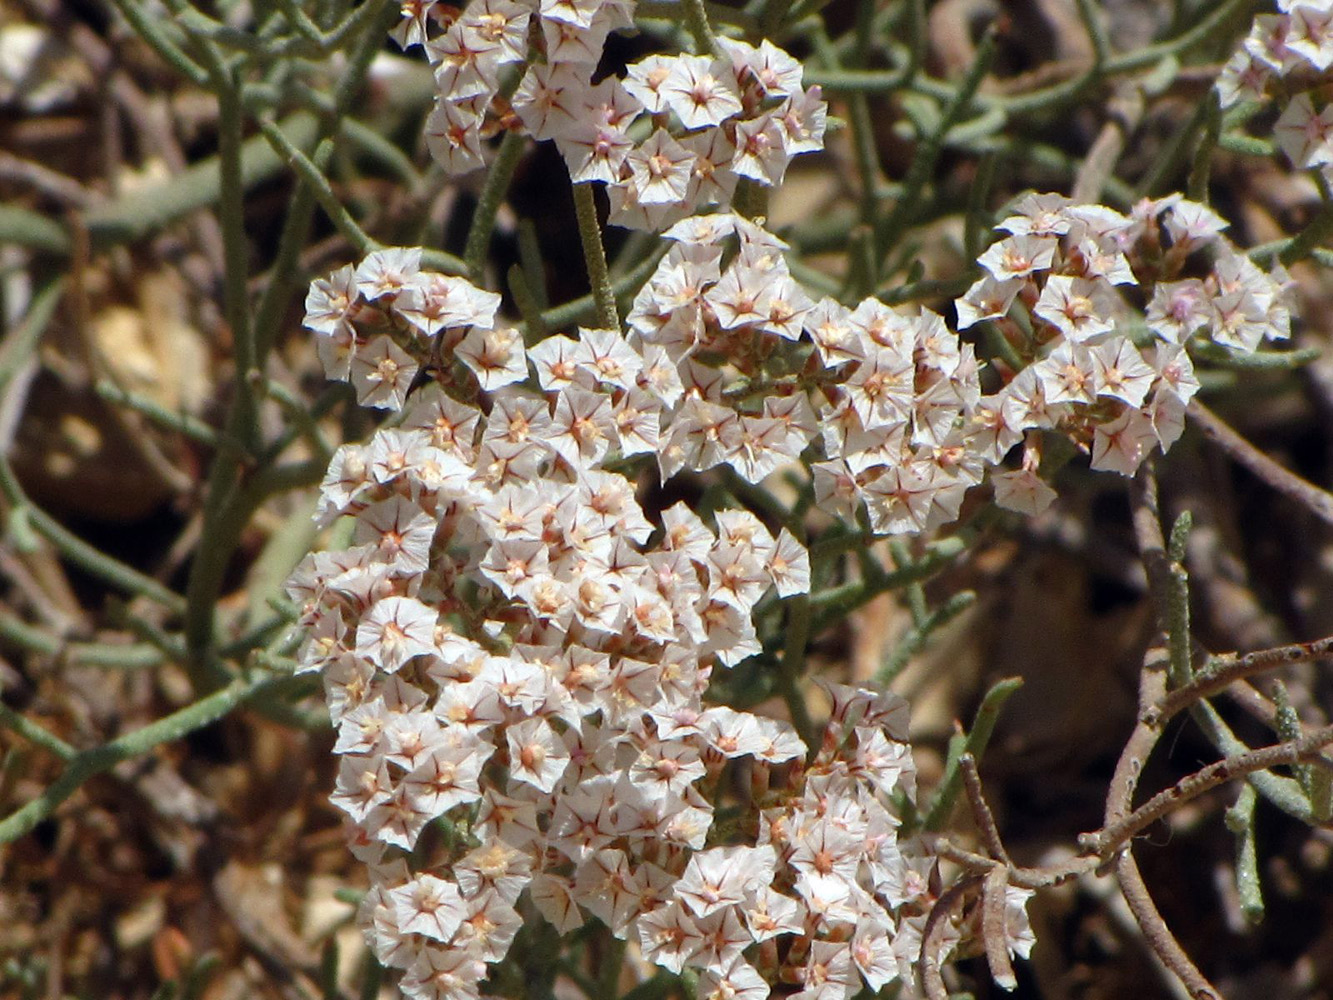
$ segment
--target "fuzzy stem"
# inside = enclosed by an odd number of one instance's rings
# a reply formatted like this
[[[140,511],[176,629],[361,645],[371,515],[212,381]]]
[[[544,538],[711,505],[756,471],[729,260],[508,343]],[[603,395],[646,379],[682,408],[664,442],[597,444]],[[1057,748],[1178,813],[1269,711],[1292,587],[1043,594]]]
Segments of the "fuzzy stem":
[[[496,157],[489,168],[467,237],[463,258],[467,277],[475,285],[482,285],[484,267],[494,231],[497,215],[508,189],[515,170],[526,145],[526,140],[519,132],[506,132],[501,142]]]
[[[599,328],[618,331],[620,327],[614,291],[610,279],[594,197],[591,184],[573,184],[573,189],[578,225],[592,296],[596,306],[596,318]]]

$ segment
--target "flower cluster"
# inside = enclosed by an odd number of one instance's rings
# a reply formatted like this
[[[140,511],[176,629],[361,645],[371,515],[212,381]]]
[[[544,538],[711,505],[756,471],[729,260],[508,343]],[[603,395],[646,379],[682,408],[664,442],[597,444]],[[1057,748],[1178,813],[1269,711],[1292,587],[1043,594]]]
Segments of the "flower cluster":
[[[1256,350],[1264,339],[1286,339],[1291,332],[1287,277],[1281,266],[1265,273],[1220,234],[1226,223],[1207,207],[1175,196],[1140,202],[1128,216],[1099,205],[1075,205],[1059,195],[1028,195],[998,228],[1008,233],[979,259],[986,272],[956,304],[960,329],[986,319],[998,322],[1024,367],[1008,375],[1004,388],[980,400],[973,421],[984,433],[980,459],[996,463],[1027,435],[1022,469],[994,477],[998,502],[1024,511],[1041,506],[1052,494],[1034,473],[1041,453],[1033,431],[1057,430],[1091,451],[1091,467],[1131,475],[1156,444],[1166,451],[1182,432],[1185,407],[1199,386],[1186,345],[1195,337],[1244,354]]]
[[[813,302],[790,276],[782,253],[785,243],[737,215],[716,215],[685,220],[665,234],[676,241],[636,298],[628,323],[642,343],[666,353],[687,391],[663,432],[659,461],[664,478],[683,467],[699,471],[724,463],[753,484],[803,454],[809,460],[817,504],[833,516],[851,522],[863,507],[876,534],[920,533],[955,519],[967,489],[983,478],[967,423],[981,395],[976,355],[934,312],[905,315],[871,298],[850,309],[830,298]],[[724,269],[724,247],[734,234],[740,247]]]
[[[434,68],[439,93],[425,132],[433,157],[451,174],[465,173],[484,166],[483,137],[504,127],[557,143],[574,183],[600,182],[608,186],[613,224],[656,232],[706,205],[728,206],[741,177],[766,186],[779,184],[792,157],[822,148],[827,108],[817,87],[803,88],[801,64],[767,40],[756,47],[738,40],[718,38],[719,55],[652,55],[629,66],[625,77],[592,81],[608,32],[631,26],[632,0],[566,0],[537,3],[508,0],[476,0],[434,38],[426,27],[443,17],[444,4],[418,1],[409,8],[397,34],[403,44],[422,43]],[[511,64],[528,64],[507,102],[502,96],[502,67]]]
[[[832,721],[814,755],[788,723],[705,702],[712,672],[760,652],[753,614],[768,593],[782,599],[809,590],[809,554],[786,527],[775,534],[749,510],[718,510],[711,526],[680,503],[650,520],[624,472],[655,465],[660,478],[725,468],[737,493],[781,470],[804,469],[818,506],[879,533],[923,533],[956,518],[966,491],[990,473],[1000,504],[1038,510],[1052,493],[1037,477],[1041,433],[1061,433],[1090,446],[1094,467],[1131,473],[1151,447],[1174,442],[1196,382],[1186,345],[1196,339],[1244,352],[1290,331],[1281,272],[1263,272],[1222,238],[1217,215],[1177,197],[1142,203],[1129,216],[1050,195],[1028,195],[999,227],[1007,234],[980,258],[986,273],[955,305],[961,327],[994,322],[1018,360],[984,375],[973,351],[936,313],[812,300],[790,276],[781,239],[735,213],[686,218],[664,233],[671,246],[634,300],[625,331],[588,328],[528,345],[496,317],[499,299],[460,278],[420,271],[419,251],[385,249],[312,284],[306,315],[329,375],[352,380],[362,403],[402,412],[368,443],[340,447],[322,487],[319,520],[355,519],[351,548],[309,556],[289,584],[310,634],[301,664],[323,672],[343,758],[335,796],[374,879],[362,915],[375,950],[413,996],[474,996],[484,965],[505,955],[529,907],[565,933],[593,915],[663,968],[698,970],[710,996],[763,996],[779,982],[821,999],[910,977],[931,895],[929,851],[895,832],[914,785],[900,701],[831,684]],[[1029,945],[1021,893],[1011,889],[1009,945],[1020,953]],[[724,800],[741,816],[720,827],[713,816]],[[1021,442],[1022,468],[999,469]],[[964,928],[948,927],[940,947],[955,946]]]
[[[301,667],[322,672],[342,760],[333,802],[347,814],[354,848],[373,876],[361,915],[371,945],[411,997],[475,997],[487,964],[503,959],[530,909],[565,933],[594,915],[659,966],[699,971],[705,996],[764,998],[775,983],[799,984],[801,997],[844,998],[907,977],[920,951],[933,860],[918,840],[897,840],[897,802],[912,799],[915,781],[900,698],[831,683],[832,716],[815,757],[789,724],[703,701],[712,671],[759,651],[751,612],[768,591],[784,598],[809,589],[808,554],[785,528],[776,537],[748,510],[718,510],[712,528],[680,503],[649,521],[630,481],[609,467],[641,454],[656,456],[664,476],[727,462],[753,482],[799,454],[817,433],[804,393],[774,394],[747,413],[746,391],[766,376],[762,358],[801,336],[803,316],[827,326],[831,314],[798,296],[773,236],[740,218],[700,219],[669,255],[635,310],[630,339],[607,329],[548,339],[525,351],[519,334],[495,322],[496,299],[457,278],[421,272],[414,253],[384,250],[313,285],[307,314],[329,372],[353,380],[364,403],[402,411],[368,443],[340,447],[322,487],[319,520],[354,519],[351,548],[309,555],[288,583],[308,633]],[[842,351],[904,350],[910,366],[915,339],[891,349],[868,334],[842,337]],[[1023,954],[1031,940],[1014,890],[1011,947]],[[875,428],[874,392],[849,407]],[[836,318],[855,332],[873,320],[867,311]],[[750,302],[741,291],[759,276],[767,294]],[[739,811],[724,828],[713,822],[720,803]],[[735,256],[723,271],[721,242],[736,239]],[[670,287],[680,299],[667,316],[658,312]],[[426,387],[409,392],[420,371],[435,368]],[[834,349],[828,332],[808,359]]]
[[[1258,16],[1245,40],[1225,65],[1216,85],[1221,105],[1226,108],[1246,100],[1263,101],[1267,90],[1280,83],[1284,95],[1296,92],[1274,126],[1274,137],[1296,168],[1316,168],[1333,179],[1333,106],[1316,107],[1317,94],[1330,81],[1329,72],[1333,65],[1333,3],[1328,0],[1278,0],[1279,13]]]

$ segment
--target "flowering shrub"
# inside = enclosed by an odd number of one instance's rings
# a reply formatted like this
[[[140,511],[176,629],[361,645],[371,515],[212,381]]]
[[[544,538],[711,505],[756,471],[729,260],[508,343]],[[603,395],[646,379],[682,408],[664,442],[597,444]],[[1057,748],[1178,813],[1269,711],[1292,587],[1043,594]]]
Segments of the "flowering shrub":
[[[322,486],[318,521],[355,518],[351,548],[308,556],[288,585],[310,635],[299,662],[323,674],[341,762],[334,802],[348,817],[351,841],[372,875],[359,917],[374,951],[412,997],[477,997],[486,964],[504,960],[530,906],[564,935],[594,916],[666,971],[698,970],[700,996],[761,998],[785,983],[812,1000],[916,983],[935,856],[921,836],[897,836],[916,789],[903,703],[893,695],[824,682],[834,707],[818,746],[808,747],[790,723],[709,702],[711,676],[762,651],[752,618],[760,601],[809,593],[808,549],[785,525],[775,534],[749,509],[718,509],[711,526],[680,502],[650,520],[628,475],[655,464],[658,481],[720,468],[756,487],[777,472],[803,469],[820,510],[877,535],[927,534],[957,519],[967,492],[989,476],[999,505],[1035,514],[1055,497],[1039,473],[1043,435],[1060,433],[1091,454],[1091,467],[1132,475],[1153,447],[1170,448],[1198,385],[1187,346],[1200,339],[1238,353],[1290,335],[1285,272],[1260,270],[1222,236],[1223,219],[1179,195],[1139,203],[1130,215],[1048,194],[1021,198],[978,263],[985,273],[955,304],[960,330],[993,322],[1008,350],[984,378],[974,350],[934,312],[902,313],[872,298],[852,307],[810,297],[788,272],[782,239],[728,207],[739,179],[778,184],[791,155],[821,147],[826,114],[817,89],[801,90],[801,65],[774,46],[718,39],[718,55],[648,56],[618,78],[589,82],[607,32],[633,23],[629,5],[477,1],[433,37],[434,4],[420,4],[397,32],[400,43],[425,43],[440,91],[426,131],[432,154],[453,174],[483,166],[486,117],[502,107],[502,66],[525,63],[529,19],[537,19],[545,59],[527,64],[500,124],[557,143],[574,183],[607,184],[615,223],[662,233],[670,246],[635,298],[624,329],[587,329],[525,345],[523,332],[496,318],[500,299],[461,278],[421,270],[419,250],[383,249],[311,285],[306,319],[329,377],[351,380],[361,404],[401,412],[368,443],[340,447]],[[1025,956],[1033,941],[1022,907],[1031,890],[1005,885],[1004,948]],[[938,964],[971,932],[953,924],[929,943]],[[633,122],[647,112],[653,129],[636,143]]]
[[[409,401],[397,426],[339,450],[322,490],[321,518],[356,517],[353,548],[309,556],[288,585],[312,634],[301,663],[323,672],[343,761],[333,802],[346,812],[374,883],[361,914],[379,960],[404,969],[403,988],[410,996],[476,996],[481,963],[502,960],[523,920],[516,909],[521,893],[563,934],[593,914],[668,970],[699,969],[707,995],[767,995],[768,985],[793,976],[812,994],[880,987],[910,971],[931,858],[918,841],[898,841],[894,798],[915,793],[904,704],[892,695],[828,684],[835,710],[814,756],[789,723],[703,702],[710,674],[759,650],[750,614],[769,590],[785,598],[810,588],[807,550],[784,528],[776,537],[748,510],[718,511],[714,531],[681,503],[666,510],[656,533],[626,477],[606,467],[651,454],[666,475],[727,462],[753,481],[800,455],[816,434],[804,394],[772,397],[752,416],[724,403],[723,370],[692,359],[726,336],[739,358],[801,327],[773,325],[783,281],[776,240],[744,219],[714,215],[668,257],[636,310],[634,346],[617,331],[580,330],[579,340],[551,337],[525,352],[518,332],[495,326],[495,303],[462,280],[417,272],[411,255],[386,251],[315,286],[308,306],[328,364],[352,378],[363,401],[391,407],[403,401],[433,337],[452,363]],[[727,328],[702,321],[727,235],[740,240],[728,273],[763,274],[772,294],[762,316],[733,304]],[[458,833],[422,867],[407,863],[427,825],[441,817]],[[672,277],[698,290],[662,316]],[[730,790],[741,766],[749,774],[749,795]],[[723,834],[713,820],[721,803],[734,812]],[[697,327],[704,335],[686,349],[679,339]],[[776,937],[795,935],[779,959]],[[341,334],[356,351],[335,350]]]
[[[107,383],[101,392],[213,456],[196,483],[150,441],[140,455],[203,509],[151,575],[98,551],[34,507],[0,449],[6,535],[25,558],[45,545],[137,606],[107,602],[115,640],[83,641],[66,585],[21,604],[36,625],[0,611],[0,639],[63,665],[180,667],[180,676],[134,689],[174,705],[167,717],[85,750],[84,721],[64,722],[69,742],[4,704],[0,722],[68,768],[0,823],[0,844],[32,834],[88,777],[212,723],[250,698],[283,725],[323,726],[299,704],[323,683],[338,765],[332,801],[369,882],[356,914],[373,957],[411,998],[555,995],[557,978],[595,1000],[661,1000],[943,998],[978,954],[1004,990],[1035,944],[1027,906],[1036,890],[1111,870],[1146,943],[1194,997],[1217,996],[1157,914],[1133,860],[1132,841],[1180,805],[1238,777],[1249,779],[1226,818],[1239,840],[1233,882],[1246,917],[1262,909],[1253,829],[1256,801],[1315,827],[1333,816],[1328,727],[1314,694],[1242,689],[1242,705],[1280,741],[1253,748],[1208,701],[1263,671],[1328,655],[1333,639],[1207,658],[1190,623],[1188,514],[1164,533],[1154,463],[1192,423],[1265,484],[1333,525],[1333,497],[1248,446],[1200,401],[1205,366],[1290,371],[1315,353],[1291,349],[1297,262],[1333,263],[1333,111],[1322,106],[1333,56],[1330,4],[1291,0],[1258,20],[1193,116],[1150,168],[1116,161],[1148,100],[1157,111],[1199,82],[1181,58],[1229,52],[1243,0],[1174,4],[1178,36],[1119,53],[1095,3],[1079,2],[1089,65],[1009,78],[992,63],[1005,20],[945,59],[923,3],[862,4],[837,38],[819,0],[716,6],[697,0],[407,0],[385,51],[393,3],[225,5],[225,17],[173,0],[166,24],[135,0],[114,0],[127,29],[193,89],[217,97],[217,163],[176,173],[171,191],[103,200],[38,162],[6,161],[1,179],[63,202],[72,230],[5,204],[0,227],[40,252],[83,260],[215,202],[196,235],[226,301],[212,320],[233,346],[223,427]],[[1145,593],[1161,628],[1139,669],[1139,703],[1109,786],[1101,828],[1034,868],[1010,858],[976,768],[1014,678],[997,682],[918,784],[905,700],[882,688],[973,595],[927,593],[924,582],[986,532],[1010,530],[1054,504],[1056,475],[1071,461],[1127,486]],[[1298,235],[1246,250],[1208,201],[1214,148],[1271,156],[1274,142],[1241,132],[1271,94],[1286,101],[1271,131],[1321,209]],[[503,299],[492,244],[524,150],[550,140],[569,178],[590,294],[547,308],[549,260],[523,217]],[[330,390],[308,411],[272,350],[306,279],[333,259],[353,261],[310,283],[304,318],[325,373],[383,418],[368,439],[331,446],[329,415],[351,398]],[[910,622],[878,672],[834,673],[814,640],[878,595],[901,589]],[[1118,77],[1124,85],[1085,159],[1037,139],[1032,159],[1063,170],[1075,196],[1031,191],[1025,142]],[[80,325],[111,278],[44,284],[0,358],[0,387],[27,386],[30,353],[70,284]],[[1135,806],[1137,781],[1169,721],[1188,709],[1217,759]],[[299,179],[264,277],[251,282],[246,187],[290,166]],[[815,162],[836,179],[836,217],[777,226],[766,207],[788,173]],[[460,207],[473,209],[461,256],[413,243]],[[362,166],[404,181],[405,199],[366,219]],[[121,78],[109,89],[152,142],[161,130]],[[403,112],[425,128],[420,164],[388,135]],[[914,259],[926,231],[955,274],[928,280]],[[170,822],[189,810],[135,776],[121,774]],[[255,536],[267,539],[237,602],[224,593]],[[224,871],[212,893],[235,911],[247,879]],[[287,494],[319,484],[313,527]],[[4,552],[27,586],[55,578]],[[87,32],[75,36],[93,66],[113,65]],[[893,164],[895,132],[914,133],[910,163]],[[358,101],[384,112],[383,130],[349,114]],[[960,794],[971,808],[972,830],[950,831]],[[317,209],[337,233],[308,246]],[[599,210],[622,244],[612,267]],[[176,962],[165,930],[152,961]],[[330,951],[318,986],[337,993]],[[1007,68],[1027,63],[1011,30]],[[181,966],[182,996],[200,982]],[[832,245],[846,267],[817,260]],[[318,529],[330,549],[306,554]]]

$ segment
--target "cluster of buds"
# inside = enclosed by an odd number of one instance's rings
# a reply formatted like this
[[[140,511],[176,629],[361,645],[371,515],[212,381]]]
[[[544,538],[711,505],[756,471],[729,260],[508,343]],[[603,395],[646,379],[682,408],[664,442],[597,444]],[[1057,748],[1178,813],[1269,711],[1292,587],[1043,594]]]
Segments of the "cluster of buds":
[[[1187,345],[1204,341],[1242,354],[1256,350],[1264,340],[1290,337],[1289,280],[1280,265],[1266,273],[1220,234],[1226,223],[1208,208],[1175,195],[1139,203],[1128,216],[1099,205],[1075,205],[1059,195],[1028,195],[998,228],[1008,233],[979,259],[986,272],[956,304],[961,329],[986,319],[998,323],[1022,366],[1018,371],[1003,371],[1005,386],[979,402],[972,419],[986,446],[977,453],[983,461],[998,463],[1018,442],[1027,440],[1020,470],[993,476],[998,503],[1034,513],[1054,496],[1036,474],[1040,454],[1038,432],[1057,431],[1091,453],[1091,467],[1131,475],[1156,445],[1166,451],[1182,432],[1185,407],[1199,387]]]
[[[1221,106],[1227,108],[1245,101],[1264,101],[1269,90],[1280,90],[1285,96],[1296,92],[1273,127],[1276,142],[1298,169],[1315,168],[1333,180],[1333,108],[1319,96],[1329,82],[1333,59],[1333,3],[1328,0],[1278,0],[1279,13],[1258,15],[1249,33],[1222,70],[1216,86]]]
[[[412,4],[397,34],[403,44],[422,43],[434,68],[439,92],[425,131],[434,158],[453,175],[484,166],[483,137],[503,127],[556,143],[574,183],[600,182],[607,186],[613,224],[656,232],[705,206],[728,206],[741,177],[766,186],[779,184],[793,156],[822,148],[827,108],[817,87],[803,88],[801,64],[767,40],[756,47],[742,41],[718,38],[718,55],[654,54],[629,66],[625,77],[592,81],[608,32],[632,25],[632,0],[578,0],[536,3],[507,0],[477,0],[460,13],[437,2]],[[512,64],[527,64],[507,102],[502,95],[502,67]],[[427,26],[445,21],[448,26],[432,38]]]

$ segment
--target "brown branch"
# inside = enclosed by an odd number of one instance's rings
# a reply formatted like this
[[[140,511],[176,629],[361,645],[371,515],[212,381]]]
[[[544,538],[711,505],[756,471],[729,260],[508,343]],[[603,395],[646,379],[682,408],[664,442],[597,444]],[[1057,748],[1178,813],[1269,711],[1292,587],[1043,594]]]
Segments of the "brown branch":
[[[940,969],[939,950],[941,944],[939,940],[951,912],[970,890],[981,882],[978,877],[965,877],[944,891],[931,908],[923,929],[921,949],[917,964],[919,977],[928,1000],[948,1000],[948,991],[944,983]]]
[[[967,796],[972,809],[974,821],[982,837],[983,842],[993,857],[1009,865],[1009,858],[1002,842],[995,819],[984,797],[974,754],[964,752],[959,759],[959,763]]]
[[[1190,402],[1187,412],[1203,433],[1236,461],[1273,489],[1304,506],[1327,524],[1333,525],[1333,495],[1291,472],[1260,451],[1195,398]]]
[[[985,875],[997,868],[1006,868],[1008,883],[1018,887],[1028,889],[1039,889],[1054,886],[1092,871],[1101,864],[1101,860],[1094,856],[1075,857],[1063,862],[1041,867],[1023,867],[1005,863],[965,849],[942,837],[937,837],[932,842],[932,850],[941,857],[953,862],[974,874]]]
[[[1333,725],[1311,731],[1297,739],[1236,755],[1217,761],[1182,779],[1174,785],[1158,793],[1129,815],[1110,823],[1099,832],[1081,835],[1078,841],[1083,850],[1104,857],[1108,856],[1137,834],[1179,806],[1220,785],[1248,774],[1278,766],[1291,765],[1318,756],[1321,749],[1333,742]]]
[[[1011,991],[1016,987],[1017,982],[1010,956],[1006,929],[1008,873],[1005,867],[997,866],[987,874],[982,886],[982,908],[981,921],[983,945],[992,979],[1004,990]]]
[[[1130,850],[1126,848],[1118,858],[1116,866],[1117,881],[1134,917],[1149,945],[1171,972],[1180,979],[1194,1000],[1222,1000],[1221,995],[1201,973],[1175,938],[1154,904]]]
[[[1158,707],[1162,723],[1195,702],[1221,691],[1237,681],[1283,666],[1319,659],[1333,654],[1333,636],[1305,642],[1289,644],[1244,654],[1229,653],[1212,657],[1207,668],[1198,674],[1192,682],[1169,693]]]

